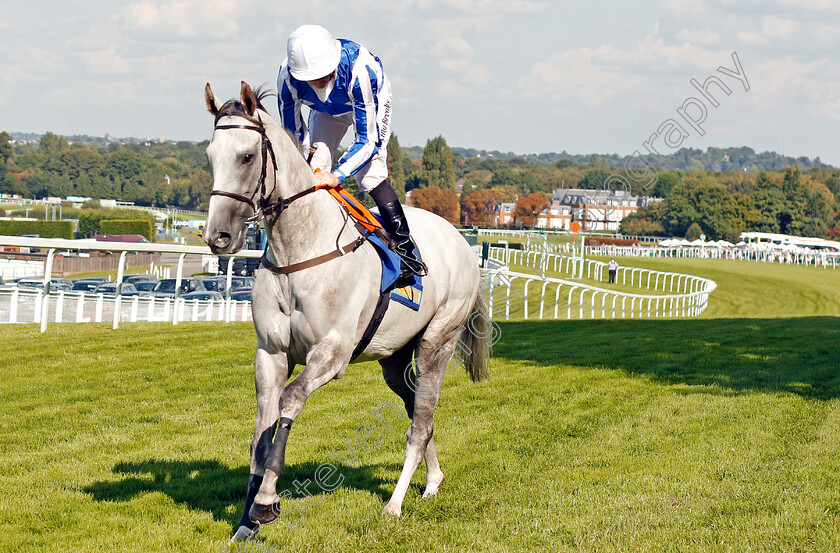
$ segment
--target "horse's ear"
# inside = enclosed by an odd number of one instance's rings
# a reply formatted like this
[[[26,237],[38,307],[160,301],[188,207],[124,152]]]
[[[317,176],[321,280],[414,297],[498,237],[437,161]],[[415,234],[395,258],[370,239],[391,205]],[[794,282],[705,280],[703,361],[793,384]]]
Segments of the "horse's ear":
[[[245,81],[241,81],[241,102],[245,108],[246,112],[249,116],[253,116],[258,106],[258,101],[251,87]]]
[[[219,109],[216,103],[216,100],[209,83],[207,83],[205,87],[205,99],[208,111],[213,115],[217,116],[219,112]]]

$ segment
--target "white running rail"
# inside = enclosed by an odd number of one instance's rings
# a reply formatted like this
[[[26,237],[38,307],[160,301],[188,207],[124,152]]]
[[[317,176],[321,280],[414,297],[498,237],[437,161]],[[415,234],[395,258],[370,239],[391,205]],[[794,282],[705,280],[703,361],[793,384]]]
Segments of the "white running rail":
[[[110,322],[116,329],[121,322],[154,321],[180,322],[201,320],[230,322],[251,320],[250,302],[229,300],[185,300],[177,296],[173,298],[129,297],[119,294],[115,296],[50,291],[50,281],[54,256],[57,250],[101,251],[121,251],[116,282],[121,283],[124,275],[125,257],[128,252],[179,253],[176,271],[176,290],[180,290],[184,261],[186,255],[213,255],[208,247],[167,244],[144,244],[109,242],[105,243],[92,240],[49,239],[0,236],[0,246],[12,246],[45,249],[47,254],[42,275],[42,289],[24,289],[10,286],[0,289],[0,323],[40,323],[41,333],[46,332],[49,322]],[[261,258],[262,250],[242,250],[235,257]],[[228,290],[231,282],[233,262],[228,263]]]

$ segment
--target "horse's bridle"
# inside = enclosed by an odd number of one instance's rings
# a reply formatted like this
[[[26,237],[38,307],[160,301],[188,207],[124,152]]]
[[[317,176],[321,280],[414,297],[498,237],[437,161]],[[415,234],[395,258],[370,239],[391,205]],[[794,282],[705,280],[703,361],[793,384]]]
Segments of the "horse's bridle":
[[[267,136],[266,129],[259,117],[255,120],[247,118],[257,124],[251,125],[216,125],[213,130],[241,129],[254,131],[260,133],[262,163],[260,175],[253,194],[249,197],[239,194],[222,190],[212,190],[210,196],[217,195],[231,198],[246,204],[253,210],[253,216],[248,218],[248,222],[253,222],[273,213],[280,213],[294,201],[317,190],[318,186],[311,188],[285,199],[281,197],[275,202],[271,202],[270,198],[276,189],[276,181],[271,193],[266,194],[266,182],[268,157],[270,156],[273,168],[277,170],[276,159],[271,142]],[[256,195],[259,194],[259,199],[255,202]]]
[[[316,191],[327,187],[327,185],[316,185],[285,199],[281,197],[275,202],[271,202],[270,198],[276,189],[276,181],[270,194],[266,195],[267,153],[271,157],[273,168],[277,170],[276,160],[271,142],[268,138],[265,127],[258,115],[257,119],[245,118],[257,124],[251,125],[216,125],[213,130],[243,129],[258,132],[261,136],[262,167],[255,191],[250,197],[235,193],[222,190],[212,190],[210,196],[217,195],[231,198],[246,204],[251,207],[254,213],[247,221],[253,222],[273,213],[279,214],[293,202],[300,198]],[[273,272],[280,274],[287,274],[315,266],[358,249],[366,240],[364,229],[356,222],[356,228],[360,231],[360,236],[352,242],[328,253],[309,260],[281,267],[275,265],[269,261],[265,253],[261,259],[261,265]],[[255,204],[254,200],[258,193],[260,197]]]

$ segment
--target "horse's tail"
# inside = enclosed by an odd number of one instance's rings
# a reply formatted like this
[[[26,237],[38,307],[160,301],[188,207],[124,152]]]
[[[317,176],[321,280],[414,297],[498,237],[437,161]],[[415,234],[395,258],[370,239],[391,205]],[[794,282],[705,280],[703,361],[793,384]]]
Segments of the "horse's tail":
[[[488,307],[481,288],[477,294],[473,309],[462,332],[461,341],[464,352],[464,363],[467,372],[473,382],[483,381],[489,379],[489,364],[491,340],[493,339],[494,327],[488,313]]]

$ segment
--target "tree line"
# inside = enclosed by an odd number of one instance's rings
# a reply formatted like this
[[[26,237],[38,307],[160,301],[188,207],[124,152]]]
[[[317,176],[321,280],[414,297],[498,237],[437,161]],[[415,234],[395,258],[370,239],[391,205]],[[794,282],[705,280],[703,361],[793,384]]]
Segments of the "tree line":
[[[731,239],[746,230],[822,236],[839,236],[840,170],[807,159],[782,158],[796,164],[765,171],[744,170],[747,162],[755,165],[757,154],[748,148],[709,148],[706,152],[684,149],[663,160],[668,165],[681,158],[694,168],[671,170],[666,166],[658,169],[656,181],[646,186],[643,194],[664,200],[623,219],[621,233],[683,236],[695,224],[707,237]],[[25,197],[70,196],[118,199],[144,205],[170,205],[192,209],[206,209],[212,180],[204,151],[208,142],[126,143],[72,142],[48,132],[35,144],[11,146],[7,132],[0,134],[0,192],[18,194]],[[436,213],[456,224],[487,225],[494,206],[504,202],[514,203],[518,220],[531,227],[540,211],[548,206],[551,193],[557,188],[603,189],[605,181],[613,174],[633,182],[616,156],[561,157],[549,163],[514,156],[488,155],[463,156],[450,148],[442,135],[428,140],[419,159],[393,135],[388,144],[389,180],[402,200],[409,194],[411,204]],[[736,164],[737,170],[711,170],[698,162],[705,155],[712,168]],[[368,195],[359,193],[351,177],[344,186],[369,203]],[[765,161],[777,163],[780,156],[774,154]]]
[[[705,171],[693,171],[679,175],[679,182],[665,195],[664,200],[626,217],[621,223],[621,232],[629,235],[679,236],[696,237],[701,233],[710,239],[724,239],[736,243],[741,232],[751,231],[834,238],[840,237],[840,203],[840,170],[813,168],[803,172],[798,166],[791,166],[782,171],[764,171],[756,173],[713,173]]]
[[[9,134],[3,131],[0,135],[0,192],[20,195],[27,198],[78,196],[83,197],[116,199],[141,205],[172,205],[189,209],[199,209],[207,204],[211,187],[211,179],[204,151],[207,143],[156,143],[152,142],[124,144],[113,142],[103,146],[95,143],[73,142],[49,132],[40,137],[39,143],[11,146]]]

